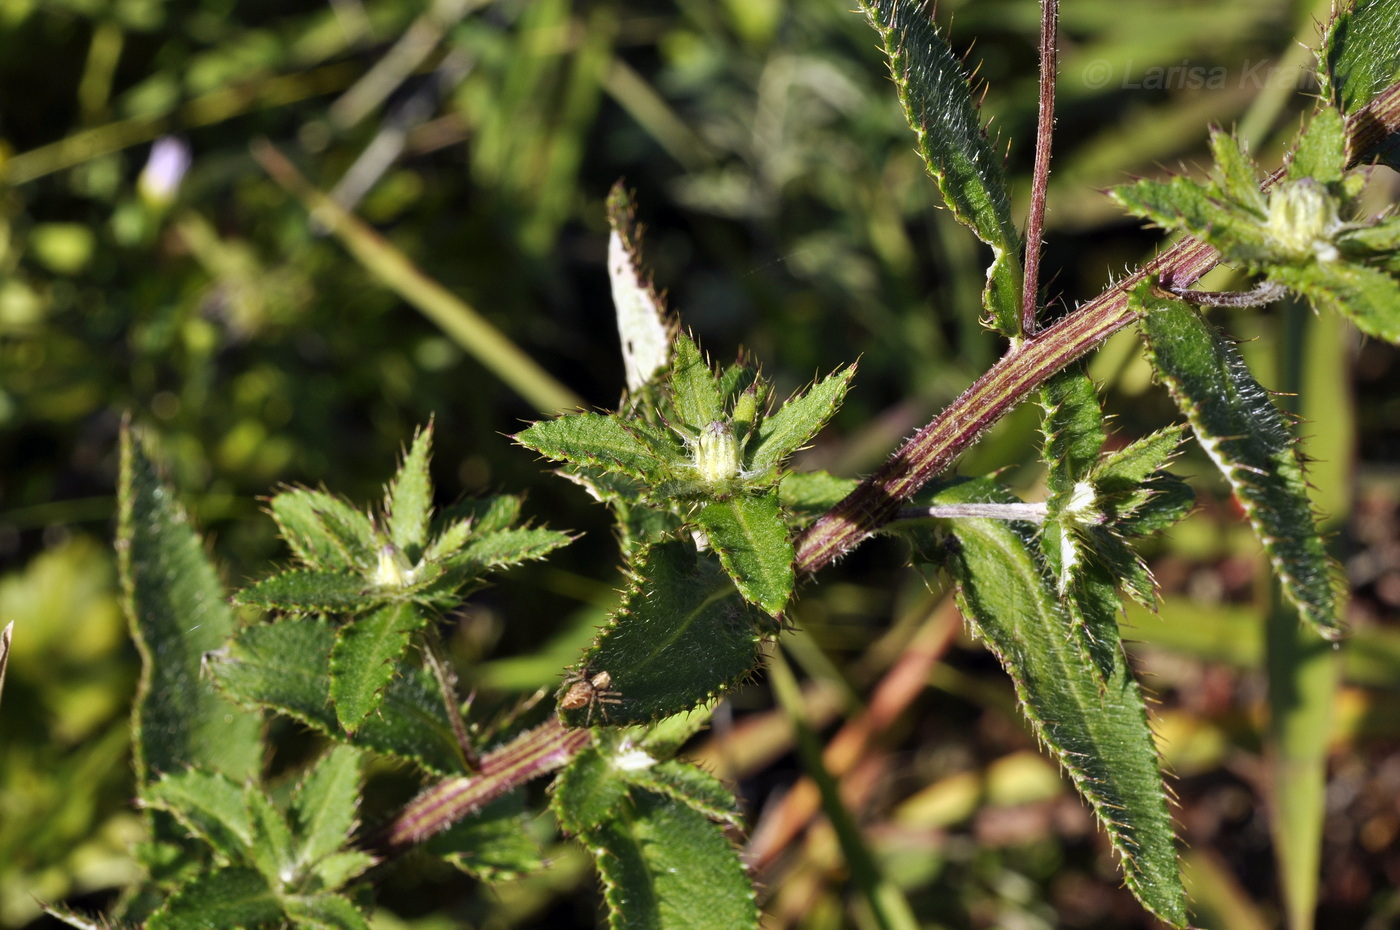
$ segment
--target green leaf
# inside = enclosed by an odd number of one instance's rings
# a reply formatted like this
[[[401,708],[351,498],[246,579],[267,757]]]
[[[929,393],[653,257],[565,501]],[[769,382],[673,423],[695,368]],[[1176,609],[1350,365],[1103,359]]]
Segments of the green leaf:
[[[289,896],[284,900],[285,912],[299,930],[370,930],[370,923],[349,899],[336,894],[323,894],[311,896]]]
[[[984,304],[992,313],[996,329],[1006,336],[1020,335],[1021,271],[1019,264],[1022,243],[1012,216],[1000,154],[994,150],[983,131],[969,83],[959,62],[934,23],[928,5],[897,0],[862,0],[861,5],[881,38],[907,121],[917,136],[917,148],[955,219],[972,229],[993,250],[994,262],[989,272]]]
[[[292,569],[259,581],[239,591],[234,597],[234,602],[242,606],[299,613],[350,612],[367,608],[374,600],[371,595],[375,587],[357,572]]]
[[[788,473],[784,475],[778,489],[780,502],[792,522],[800,529],[833,507],[856,488],[860,482],[853,479],[840,478],[823,471],[800,473]]]
[[[526,561],[540,559],[549,553],[573,541],[574,537],[566,533],[543,528],[518,528],[476,534],[458,555],[446,561],[451,568],[476,574]]]
[[[489,803],[475,813],[428,839],[424,844],[424,849],[479,880],[489,882],[505,881],[540,871],[546,866],[540,847],[533,837],[527,820],[531,816],[525,805],[521,791],[514,791]]]
[[[1093,468],[1093,482],[1103,493],[1112,494],[1134,491],[1152,476],[1166,466],[1178,452],[1185,427],[1171,426],[1157,431],[1103,457]]]
[[[739,495],[723,501],[713,501],[705,505],[693,518],[706,533],[722,564],[745,599],[775,617],[780,616],[790,599],[795,582],[793,546],[781,512],[776,491],[756,496]]]
[[[679,333],[674,344],[670,385],[674,395],[672,402],[683,426],[696,435],[716,421],[722,421],[725,417],[718,380],[698,347],[688,334]]]
[[[379,862],[373,855],[360,850],[348,849],[328,855],[315,862],[309,869],[309,873],[316,881],[309,886],[321,890],[338,890]]]
[[[1243,213],[1241,209],[1215,199],[1213,191],[1188,178],[1174,177],[1165,182],[1144,179],[1112,188],[1110,196],[1130,213],[1147,219],[1167,230],[1185,231],[1210,243],[1231,259],[1249,264],[1268,256],[1272,250],[1261,223]]]
[[[640,230],[636,224],[634,204],[625,187],[619,181],[608,194],[607,207],[610,229],[608,256],[608,271],[624,363],[627,391],[634,392],[656,380],[659,373],[668,363],[675,325],[665,310],[664,304],[642,267],[640,251]]]
[[[146,930],[209,930],[213,928],[256,928],[280,924],[285,920],[281,904],[263,876],[253,869],[238,867],[212,870],[195,878],[180,888],[146,923]]]
[[[1140,499],[1134,502],[1130,510],[1123,506],[1119,506],[1113,527],[1119,534],[1126,538],[1142,537],[1162,531],[1177,523],[1188,514],[1195,504],[1195,492],[1185,481],[1168,474],[1159,474],[1142,485]]]
[[[187,829],[209,844],[216,852],[228,861],[242,862],[253,844],[254,828],[242,784],[221,773],[189,768],[181,772],[166,775],[143,791],[142,800],[145,805],[169,812]]]
[[[758,927],[759,916],[752,885],[737,854],[718,825],[683,804],[642,791],[613,820],[581,837],[596,859],[603,885],[611,930],[740,930]]]
[[[1221,190],[1232,200],[1253,210],[1261,220],[1267,217],[1268,205],[1261,191],[1255,166],[1242,149],[1240,143],[1231,134],[1212,127],[1210,134],[1210,145],[1216,168],[1216,177]]]
[[[1155,748],[1142,699],[1120,649],[1115,651],[1112,672],[1106,679],[1082,661],[1080,649],[1063,635],[1066,622],[1051,582],[1033,554],[1034,527],[1023,523],[978,518],[950,521],[955,540],[947,559],[959,586],[958,601],[963,614],[1012,677],[1021,706],[1039,739],[1057,759],[1097,816],[1121,860],[1126,884],[1151,913],[1179,928],[1186,924],[1185,898],[1178,872],[1173,830]],[[987,480],[974,480],[953,487],[938,495],[942,503],[997,501],[1010,497]]]
[[[1334,184],[1341,181],[1346,169],[1346,135],[1343,117],[1339,111],[1330,107],[1322,107],[1313,116],[1309,123],[1301,132],[1292,150],[1293,156],[1287,167],[1287,180],[1294,181],[1304,178],[1311,178],[1322,184]]]
[[[1342,635],[1330,560],[1316,526],[1295,439],[1282,415],[1253,378],[1235,346],[1184,303],[1154,296],[1148,284],[1132,295],[1142,312],[1141,326],[1148,343],[1149,358],[1193,428],[1200,443],[1233,488],[1287,593],[1307,622],[1328,639]]]
[[[776,470],[783,460],[811,440],[840,405],[855,371],[856,366],[852,365],[830,375],[814,385],[807,391],[789,400],[777,411],[760,422],[756,435],[749,443],[746,456],[751,471],[761,474]]]
[[[1270,270],[1270,277],[1309,300],[1315,307],[1331,309],[1346,316],[1364,333],[1392,344],[1400,344],[1400,281],[1382,271],[1361,265],[1341,261],[1328,263],[1319,262],[1300,267],[1289,266]]]
[[[1400,77],[1400,0],[1357,0],[1343,8],[1328,25],[1321,48],[1319,74],[1323,81],[1323,95],[1349,116],[1363,107],[1380,91]]]
[[[430,457],[433,428],[431,422],[427,427],[418,431],[405,458],[388,490],[385,508],[388,521],[389,540],[414,561],[418,558],[427,542],[429,522],[431,517],[433,491],[428,469]]]
[[[162,774],[194,766],[240,779],[256,776],[262,755],[260,719],[229,704],[200,673],[203,654],[220,647],[235,630],[235,620],[205,548],[172,491],[159,480],[142,440],[130,429],[123,429],[119,505],[118,552],[125,611],[144,668],[133,711],[133,742],[138,785],[150,784]]]
[[[632,767],[624,770],[624,776],[629,783],[680,803],[702,814],[709,819],[739,826],[742,820],[734,795],[719,779],[695,765],[671,758],[649,765]]]
[[[450,721],[446,717],[440,693],[427,675],[415,669],[393,679],[384,692],[379,713],[367,717],[353,736],[341,729],[330,700],[329,657],[334,644],[334,629],[317,618],[293,618],[246,628],[222,650],[210,656],[208,665],[223,692],[238,702],[268,707],[297,719],[331,737],[351,745],[415,762],[430,772],[443,775],[463,774],[465,768]]]
[[[331,505],[346,506],[327,493],[305,489],[292,489],[275,494],[270,501],[270,511],[280,530],[280,534],[300,560],[310,568],[326,570],[351,570],[357,567],[356,558],[346,541],[330,531],[321,514]]]
[[[689,541],[674,540],[645,548],[634,557],[624,602],[582,660],[582,668],[588,676],[608,672],[617,702],[602,706],[606,721],[613,724],[641,723],[684,711],[724,691],[752,672],[757,662],[757,643],[771,628],[771,621],[745,603],[713,552],[698,553]],[[591,721],[586,707],[561,713],[567,725],[578,726]]]
[[[1053,376],[1042,389],[1042,405],[1045,411],[1043,456],[1048,472],[1047,483],[1052,495],[1049,511],[1057,513],[1077,483],[1088,475],[1096,463],[1105,440],[1103,417],[1096,390],[1081,366],[1073,366]]]
[[[1400,217],[1392,216],[1374,225],[1345,231],[1338,235],[1336,243],[1346,256],[1361,258],[1377,255],[1381,257],[1392,257],[1385,254],[1400,251]]]
[[[245,801],[253,828],[253,841],[250,847],[249,859],[264,875],[272,887],[280,889],[295,874],[293,842],[290,828],[282,812],[275,807],[257,783],[251,781],[245,784]]]
[[[1068,611],[1075,639],[1106,680],[1111,675],[1119,645],[1117,615],[1120,608],[1114,577],[1089,559],[1089,535],[1103,518],[1097,490],[1089,479],[1105,440],[1103,417],[1096,390],[1081,366],[1073,366],[1053,376],[1042,389],[1042,403],[1045,409],[1043,458],[1047,466],[1047,514],[1040,537],[1042,551]]]
[[[535,423],[513,437],[520,444],[554,460],[600,468],[606,472],[624,475],[642,480],[650,484],[659,484],[669,476],[669,466],[658,455],[659,437],[651,436],[637,423],[625,424],[617,418],[594,413],[583,413]],[[668,454],[679,456],[681,450],[663,447]]]
[[[508,528],[520,518],[522,502],[520,496],[507,494],[463,500],[445,509],[441,514],[440,522],[444,525],[465,521],[470,524],[474,532],[487,533]]]
[[[373,525],[369,518],[342,499],[325,492],[306,489],[295,489],[276,494],[271,501],[272,514],[282,531],[283,537],[308,567],[332,570],[367,569],[373,565],[377,557],[378,543]]]
[[[338,629],[330,660],[330,694],[341,726],[352,734],[366,718],[378,709],[384,690],[400,670],[399,663],[409,645],[411,634],[425,625],[428,619],[422,610],[403,602],[384,606],[373,612],[353,619]]]
[[[353,747],[335,745],[319,759],[298,785],[292,797],[291,812],[299,844],[297,861],[301,865],[317,862],[334,853],[344,845],[356,823],[356,813],[360,799],[362,754]]]
[[[576,835],[597,827],[612,818],[622,803],[628,798],[629,784],[596,746],[590,746],[576,755],[556,777],[551,787],[551,807],[562,830],[569,834]]]

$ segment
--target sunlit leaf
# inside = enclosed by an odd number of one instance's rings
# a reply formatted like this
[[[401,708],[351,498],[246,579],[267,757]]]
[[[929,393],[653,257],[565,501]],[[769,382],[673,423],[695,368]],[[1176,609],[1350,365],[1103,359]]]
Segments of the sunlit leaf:
[[[422,610],[406,603],[389,604],[351,620],[338,628],[330,662],[332,700],[341,726],[348,732],[354,732],[365,718],[377,710],[384,690],[395,676],[401,673],[400,661],[408,648],[411,634],[425,625],[428,619]]]
[[[1051,580],[1034,555],[1034,527],[1026,523],[978,518],[950,521],[953,539],[946,559],[959,585],[959,603],[964,615],[1013,679],[1020,704],[1042,744],[1054,755],[1093,810],[1119,856],[1126,884],[1148,910],[1177,928],[1186,924],[1185,897],[1178,872],[1174,833],[1155,748],[1143,701],[1121,650],[1115,650],[1113,670],[1106,678],[1083,662],[1080,649],[1063,635],[1065,620]],[[940,501],[951,503],[1008,499],[992,482],[976,479],[940,492]]]
[[[695,514],[694,520],[706,533],[722,564],[746,600],[774,616],[781,615],[792,593],[795,580],[793,565],[793,548],[779,505],[776,492],[759,495],[737,495],[726,500],[709,502]]]
[[[599,708],[564,711],[564,718],[571,726],[605,721],[613,724],[640,723],[684,711],[733,686],[755,669],[760,630],[770,629],[772,622],[744,600],[713,552],[698,552],[690,541],[675,540],[642,549],[634,558],[630,570],[632,579],[623,604],[581,660],[581,668],[587,676],[607,671],[616,700]]]
[[[655,930],[682,926],[691,930],[741,930],[758,927],[759,914],[751,884],[736,851],[716,823],[683,804],[645,792],[641,792],[606,824],[583,835],[582,839],[594,855],[603,883],[610,930]]]
[[[1234,344],[1182,302],[1155,296],[1147,285],[1133,296],[1142,310],[1141,328],[1147,340],[1152,363],[1190,423],[1199,442],[1226,478],[1258,535],[1286,593],[1305,620],[1323,635],[1333,639],[1342,633],[1333,580],[1333,567],[1315,523],[1296,440],[1283,416],[1251,374]]]

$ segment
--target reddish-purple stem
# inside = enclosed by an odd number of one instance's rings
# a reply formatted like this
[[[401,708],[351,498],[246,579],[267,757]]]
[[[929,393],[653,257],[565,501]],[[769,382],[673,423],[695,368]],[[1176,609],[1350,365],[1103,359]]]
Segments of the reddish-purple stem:
[[[1027,220],[1021,316],[1021,333],[1028,338],[1037,333],[1038,284],[1046,195],[1053,133],[1057,68],[1057,38],[1058,0],[1042,0],[1041,8],[1039,109],[1030,206]]]

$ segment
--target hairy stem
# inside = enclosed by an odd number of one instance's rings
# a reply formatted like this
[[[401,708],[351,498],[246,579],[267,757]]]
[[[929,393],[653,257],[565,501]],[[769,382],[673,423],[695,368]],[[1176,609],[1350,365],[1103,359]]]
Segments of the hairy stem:
[[[1028,337],[1035,335],[1037,328],[1038,290],[1039,269],[1049,165],[1053,133],[1055,96],[1057,73],[1057,38],[1058,0],[1041,0],[1042,15],[1040,39],[1040,83],[1039,106],[1030,208],[1027,221],[1024,267],[1021,324],[1021,333]]]
[[[528,731],[505,745],[483,756],[478,774],[449,779],[430,787],[411,802],[382,830],[374,846],[381,855],[393,854],[422,841],[458,822],[516,787],[563,766],[591,741],[591,731],[585,728],[565,729],[555,717]]]
[[[1204,242],[1188,238],[1156,257],[1135,274],[1123,280],[1058,323],[1013,347],[990,369],[931,422],[903,444],[882,467],[862,482],[854,491],[805,530],[797,539],[796,566],[800,574],[812,574],[827,566],[897,516],[901,504],[949,466],[955,458],[1052,375],[1089,352],[1106,337],[1137,320],[1127,301],[1130,290],[1153,276],[1168,290],[1186,289],[1220,261],[1217,252]],[[1367,160],[1378,146],[1400,131],[1400,86],[1397,82],[1347,119],[1349,168]],[[1280,170],[1265,186],[1281,176]]]

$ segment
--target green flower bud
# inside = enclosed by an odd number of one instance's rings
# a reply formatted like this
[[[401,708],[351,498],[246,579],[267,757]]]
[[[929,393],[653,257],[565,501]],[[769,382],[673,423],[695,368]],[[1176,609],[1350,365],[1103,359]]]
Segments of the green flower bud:
[[[740,467],[739,451],[731,427],[725,422],[716,420],[710,423],[701,433],[695,445],[694,462],[701,481],[705,484],[714,487],[726,485],[739,475]]]
[[[1336,202],[1320,184],[1310,178],[1304,178],[1297,181],[1282,183],[1269,196],[1268,234],[1281,253],[1294,260],[1316,259],[1323,262],[1335,261],[1339,254],[1331,239],[1341,227]]]
[[[373,584],[382,588],[391,588],[404,587],[413,583],[416,579],[416,572],[402,552],[393,543],[386,543],[380,548],[377,563],[371,578]]]

